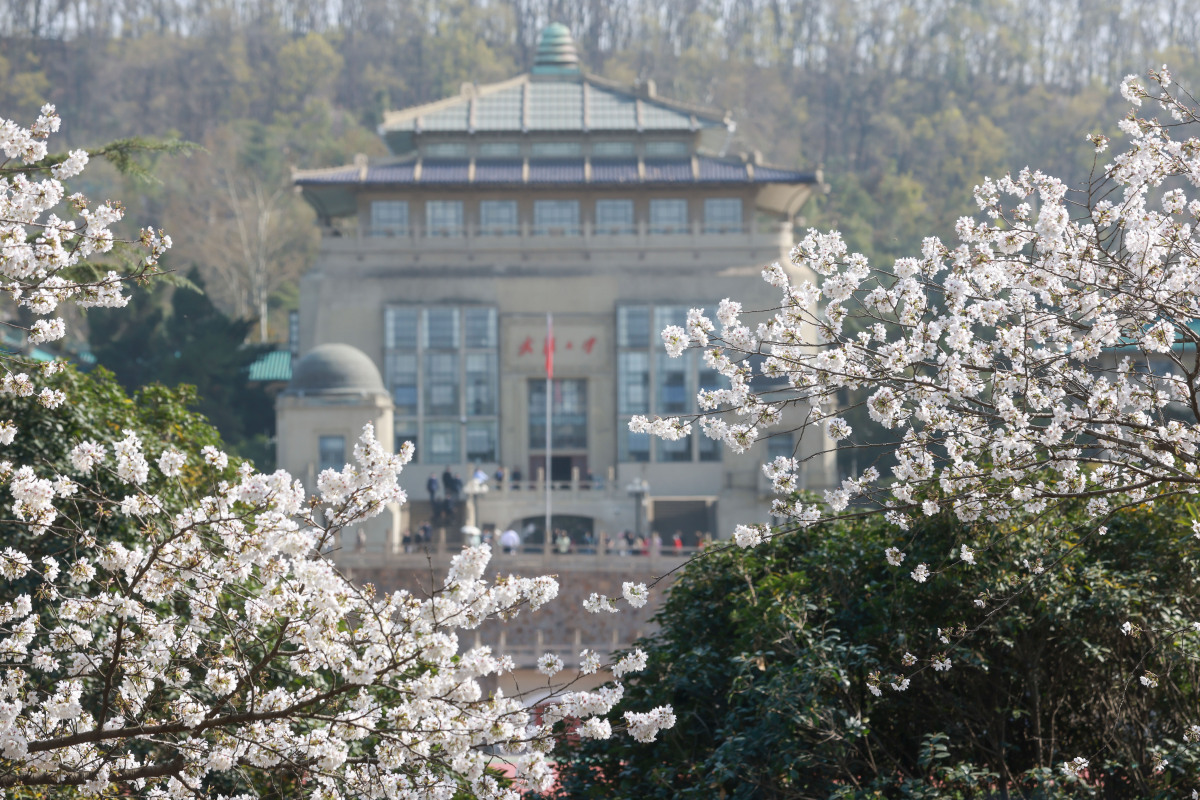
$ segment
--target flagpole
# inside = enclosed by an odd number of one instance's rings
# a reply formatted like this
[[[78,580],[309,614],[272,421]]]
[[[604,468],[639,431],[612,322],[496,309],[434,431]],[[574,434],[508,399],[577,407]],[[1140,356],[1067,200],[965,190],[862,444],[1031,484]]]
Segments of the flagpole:
[[[545,512],[544,533],[545,539],[544,552],[549,553],[553,547],[551,478],[552,474],[552,411],[553,393],[552,389],[554,344],[552,322],[552,314],[547,312],[546,360],[546,402],[545,473]]]

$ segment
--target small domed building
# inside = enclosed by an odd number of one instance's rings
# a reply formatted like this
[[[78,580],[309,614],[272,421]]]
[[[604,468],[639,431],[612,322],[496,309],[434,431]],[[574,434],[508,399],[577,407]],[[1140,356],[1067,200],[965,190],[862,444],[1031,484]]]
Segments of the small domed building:
[[[293,365],[291,380],[276,401],[277,425],[277,465],[300,478],[311,492],[316,486],[316,477],[325,469],[341,470],[352,458],[353,447],[367,422],[374,426],[376,437],[390,449],[394,438],[393,403],[377,366],[366,353],[348,344],[328,343],[315,346]],[[363,532],[362,545],[373,550],[394,551],[400,524],[400,510],[398,506],[344,533],[342,548],[357,549],[360,545],[359,529]]]

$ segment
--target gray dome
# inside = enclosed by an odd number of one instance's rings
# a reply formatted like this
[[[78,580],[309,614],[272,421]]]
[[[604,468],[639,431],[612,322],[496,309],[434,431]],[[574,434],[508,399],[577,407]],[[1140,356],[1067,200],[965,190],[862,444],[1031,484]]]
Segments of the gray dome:
[[[378,369],[369,356],[352,346],[344,344],[324,344],[313,349],[295,363],[287,390],[288,394],[342,394],[387,393]]]

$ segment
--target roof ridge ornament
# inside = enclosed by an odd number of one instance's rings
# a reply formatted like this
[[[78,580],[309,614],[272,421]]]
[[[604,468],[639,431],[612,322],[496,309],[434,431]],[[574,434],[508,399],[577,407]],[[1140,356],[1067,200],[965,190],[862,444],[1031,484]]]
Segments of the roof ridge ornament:
[[[531,74],[550,76],[580,76],[582,73],[575,44],[569,29],[565,25],[556,22],[548,25],[542,31],[539,41]]]

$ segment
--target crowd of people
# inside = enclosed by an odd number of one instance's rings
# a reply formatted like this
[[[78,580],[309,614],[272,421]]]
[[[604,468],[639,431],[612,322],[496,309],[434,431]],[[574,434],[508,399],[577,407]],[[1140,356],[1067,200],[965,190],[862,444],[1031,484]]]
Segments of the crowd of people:
[[[682,555],[709,547],[713,541],[712,533],[697,531],[690,537],[678,530],[668,539],[664,539],[656,530],[645,536],[625,530],[611,536],[602,531],[597,534],[589,530],[574,536],[564,529],[554,529],[551,541],[551,552],[558,554],[639,556]],[[543,545],[536,526],[530,524],[522,531],[510,527],[501,532],[493,526],[485,526],[478,534],[478,541],[508,554],[543,551]],[[415,532],[405,530],[402,536],[403,551],[411,554],[432,543],[435,518],[419,526]]]
[[[638,556],[680,555],[708,547],[713,541],[712,533],[697,531],[689,536],[678,530],[667,540],[656,530],[647,535],[625,530],[611,536],[602,531],[597,534],[589,530],[573,535],[565,529],[554,529],[551,538],[551,551],[558,554]],[[430,474],[426,484],[431,511],[429,521],[419,526],[415,532],[405,530],[402,537],[404,553],[415,552],[432,543],[434,526],[451,524],[464,500],[464,481],[447,467],[439,477],[436,473]],[[542,552],[543,547],[537,526],[530,523],[521,532],[511,527],[501,532],[493,526],[484,526],[481,530],[472,528],[474,541],[489,544],[505,553]],[[500,467],[493,476],[497,489],[506,484],[517,489],[523,476],[518,468],[507,469]],[[472,479],[476,487],[471,491],[488,491],[489,475],[477,469]],[[585,481],[596,482],[590,472]]]

